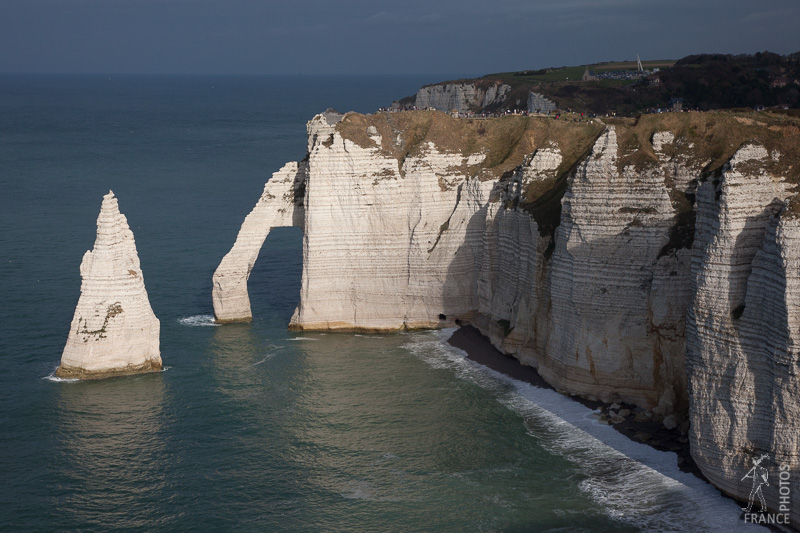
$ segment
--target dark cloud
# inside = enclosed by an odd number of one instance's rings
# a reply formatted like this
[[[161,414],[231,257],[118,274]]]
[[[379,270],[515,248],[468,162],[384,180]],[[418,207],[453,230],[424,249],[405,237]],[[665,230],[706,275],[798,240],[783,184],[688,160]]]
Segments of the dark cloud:
[[[303,0],[296,2],[261,0],[0,0],[0,71],[33,72],[275,73],[479,73],[633,58],[637,52],[644,58],[675,58],[698,52],[750,53],[768,49],[782,54],[800,50],[796,21],[800,20],[800,4],[795,0],[692,0],[493,0],[409,0],[402,3],[370,0]]]

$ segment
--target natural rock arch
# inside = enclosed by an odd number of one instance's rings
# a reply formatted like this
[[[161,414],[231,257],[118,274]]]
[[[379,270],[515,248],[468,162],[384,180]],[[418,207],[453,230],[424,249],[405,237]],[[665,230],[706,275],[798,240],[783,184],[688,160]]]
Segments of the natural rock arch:
[[[304,229],[304,195],[308,169],[307,162],[290,162],[274,174],[265,185],[263,193],[254,208],[244,221],[231,250],[225,255],[213,276],[212,297],[216,321],[220,323],[246,322],[252,319],[247,282],[260,250],[271,229],[275,227],[295,226]]]

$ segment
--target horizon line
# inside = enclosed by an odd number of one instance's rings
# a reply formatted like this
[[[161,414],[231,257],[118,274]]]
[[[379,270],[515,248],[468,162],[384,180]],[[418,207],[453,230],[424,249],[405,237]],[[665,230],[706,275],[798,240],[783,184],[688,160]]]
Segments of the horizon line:
[[[372,73],[368,72],[360,73],[264,73],[220,73],[198,72],[103,72],[81,71],[0,71],[0,75],[66,75],[105,76],[109,77],[118,76],[199,76],[261,77],[278,76],[284,77],[291,76],[306,76],[310,77],[319,76],[335,77],[362,76],[384,76],[388,77],[411,76],[449,76],[453,75],[464,76],[464,73],[421,73],[417,72],[397,73]],[[474,74],[470,73],[469,76],[476,77],[482,76],[485,74]]]

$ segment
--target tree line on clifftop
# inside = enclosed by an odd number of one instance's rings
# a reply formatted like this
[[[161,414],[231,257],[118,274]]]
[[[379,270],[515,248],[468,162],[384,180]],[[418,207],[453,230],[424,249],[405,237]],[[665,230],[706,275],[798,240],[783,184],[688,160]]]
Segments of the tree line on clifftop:
[[[631,115],[649,111],[670,109],[677,98],[681,99],[683,110],[705,110],[739,108],[775,108],[800,115],[800,51],[784,56],[766,51],[750,55],[708,54],[691,55],[678,60],[673,66],[646,73],[634,81],[554,79],[555,71],[576,69],[566,67],[490,75],[477,79],[457,81],[473,83],[479,86],[494,82],[506,83],[512,88],[503,101],[477,112],[495,112],[499,110],[519,108],[529,91],[537,92],[554,101],[559,108],[602,114],[612,112]],[[406,97],[401,103],[412,105],[414,97]]]
[[[532,89],[552,98],[559,106],[601,113],[613,111],[625,114],[634,114],[656,109],[669,108],[674,99],[683,99],[683,110],[702,110],[741,108],[776,108],[794,110],[800,109],[800,52],[784,56],[769,52],[760,52],[753,55],[702,54],[687,56],[670,66],[634,82],[612,87],[597,81],[544,84]]]

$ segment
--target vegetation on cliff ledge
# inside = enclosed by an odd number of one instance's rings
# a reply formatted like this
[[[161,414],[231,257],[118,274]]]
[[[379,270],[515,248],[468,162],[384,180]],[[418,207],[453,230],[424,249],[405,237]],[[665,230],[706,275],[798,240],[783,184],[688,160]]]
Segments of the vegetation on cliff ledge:
[[[559,171],[571,167],[604,128],[599,121],[575,123],[544,118],[513,115],[490,119],[458,119],[437,111],[410,111],[405,112],[365,115],[349,112],[337,126],[337,131],[345,138],[364,148],[377,148],[368,131],[373,126],[381,137],[380,151],[386,156],[397,159],[400,170],[408,157],[423,155],[430,142],[441,153],[460,153],[464,158],[481,153],[485,156],[482,161],[469,165],[465,164],[453,170],[466,176],[486,180],[497,179],[511,172],[524,162],[525,158],[539,148],[556,145],[561,149],[565,161]]]
[[[776,175],[782,175],[792,182],[800,180],[800,119],[784,115],[761,112],[739,111],[715,111],[702,113],[674,113],[651,115],[642,115],[636,118],[620,118],[606,119],[607,123],[616,127],[619,150],[618,166],[620,170],[631,165],[639,171],[658,162],[652,143],[653,135],[658,132],[671,132],[674,136],[674,142],[662,148],[669,157],[682,157],[687,165],[699,170],[703,176],[719,173],[724,165],[742,145],[752,141],[762,145],[772,153],[779,154],[778,158],[765,162],[765,169]]]
[[[449,170],[453,173],[484,180],[511,179],[531,155],[539,148],[558,148],[562,157],[561,165],[549,176],[529,182],[511,207],[522,207],[535,219],[542,235],[553,234],[560,221],[561,201],[571,175],[583,159],[589,155],[595,142],[607,125],[615,125],[618,145],[618,170],[631,169],[639,173],[660,164],[653,143],[654,133],[671,132],[673,141],[662,146],[662,153],[696,172],[698,180],[716,176],[739,148],[751,141],[763,145],[771,155],[763,165],[765,171],[794,183],[800,182],[800,118],[784,115],[746,110],[642,115],[636,118],[608,118],[601,121],[513,115],[488,119],[455,118],[437,111],[414,111],[363,115],[349,112],[337,126],[338,132],[345,138],[364,148],[378,148],[384,156],[396,158],[402,176],[406,158],[423,155],[431,143],[439,152],[463,155],[465,163]],[[665,254],[671,250],[692,246],[694,194],[675,189],[668,174],[666,179],[676,216],[676,226]],[[486,156],[479,163],[467,164],[467,158],[479,154]],[[380,147],[369,134],[370,127],[381,136]]]

